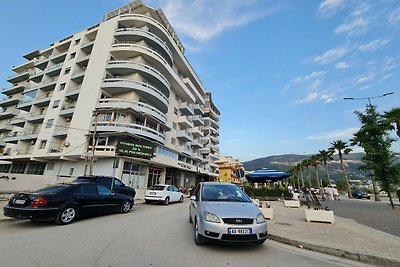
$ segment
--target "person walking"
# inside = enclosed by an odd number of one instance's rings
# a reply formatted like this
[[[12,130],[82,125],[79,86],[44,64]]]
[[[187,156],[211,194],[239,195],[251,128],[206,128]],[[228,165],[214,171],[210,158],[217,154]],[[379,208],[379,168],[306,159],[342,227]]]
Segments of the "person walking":
[[[397,195],[399,200],[399,206],[400,204],[400,188],[398,188],[396,192]]]

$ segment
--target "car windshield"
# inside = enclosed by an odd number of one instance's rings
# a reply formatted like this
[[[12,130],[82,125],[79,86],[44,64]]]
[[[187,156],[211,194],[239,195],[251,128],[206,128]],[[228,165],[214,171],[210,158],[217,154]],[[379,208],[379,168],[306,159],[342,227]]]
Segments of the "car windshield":
[[[165,186],[160,185],[156,185],[149,188],[149,190],[163,191],[165,187]]]
[[[70,186],[68,185],[61,184],[59,185],[51,186],[40,189],[35,192],[38,194],[56,194],[66,189],[70,188]]]
[[[232,184],[217,184],[209,185],[205,184],[204,186],[203,184],[202,199],[204,201],[212,201],[235,202],[251,202],[250,200],[244,192],[236,186]]]

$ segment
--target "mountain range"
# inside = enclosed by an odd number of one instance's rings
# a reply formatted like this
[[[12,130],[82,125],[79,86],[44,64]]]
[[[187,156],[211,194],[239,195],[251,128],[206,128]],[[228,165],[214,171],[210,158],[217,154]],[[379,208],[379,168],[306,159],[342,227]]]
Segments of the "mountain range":
[[[309,158],[311,155],[286,154],[282,155],[269,156],[248,161],[242,163],[246,171],[252,171],[264,168],[272,169],[280,171],[288,172],[293,166],[302,161]],[[367,172],[362,171],[357,169],[362,163],[361,159],[364,153],[351,153],[349,154],[343,155],[344,163],[347,174],[350,180],[366,180],[370,179]],[[343,179],[343,176],[341,167],[339,157],[338,155],[333,155],[333,160],[327,162],[327,165],[331,179],[338,180]],[[317,169],[321,178],[326,177],[326,172],[323,166],[319,165]],[[309,167],[312,176],[314,176],[314,166]],[[305,169],[302,175],[307,175]]]

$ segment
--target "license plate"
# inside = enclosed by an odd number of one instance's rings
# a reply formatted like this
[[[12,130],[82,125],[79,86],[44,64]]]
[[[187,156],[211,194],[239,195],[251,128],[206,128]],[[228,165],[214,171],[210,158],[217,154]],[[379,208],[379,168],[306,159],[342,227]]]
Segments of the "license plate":
[[[25,200],[17,199],[13,202],[16,204],[24,204],[25,202]]]
[[[156,195],[156,192],[150,192],[150,195]]]
[[[228,234],[233,235],[248,235],[252,234],[251,228],[228,228]]]

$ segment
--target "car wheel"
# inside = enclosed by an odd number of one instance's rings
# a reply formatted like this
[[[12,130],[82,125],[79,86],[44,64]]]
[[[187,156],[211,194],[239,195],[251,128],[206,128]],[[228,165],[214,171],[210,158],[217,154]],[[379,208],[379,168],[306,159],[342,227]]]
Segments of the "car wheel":
[[[128,201],[123,201],[123,203],[121,205],[120,212],[123,213],[127,213],[131,210],[132,206],[130,202]]]
[[[164,200],[164,205],[166,205],[166,207],[169,203],[169,199],[170,201],[169,197],[165,197],[167,198]]]
[[[179,200],[179,203],[183,203],[183,196],[181,196]]]
[[[197,221],[197,219],[195,219],[194,226],[194,236],[195,244],[199,246],[204,245],[205,243],[204,237],[199,233],[199,229]]]
[[[78,212],[76,208],[76,207],[71,206],[67,206],[60,211],[56,218],[55,223],[61,225],[65,225],[70,223],[78,216]]]
[[[191,223],[192,225],[193,221],[191,217],[190,212],[189,213],[189,223]]]

